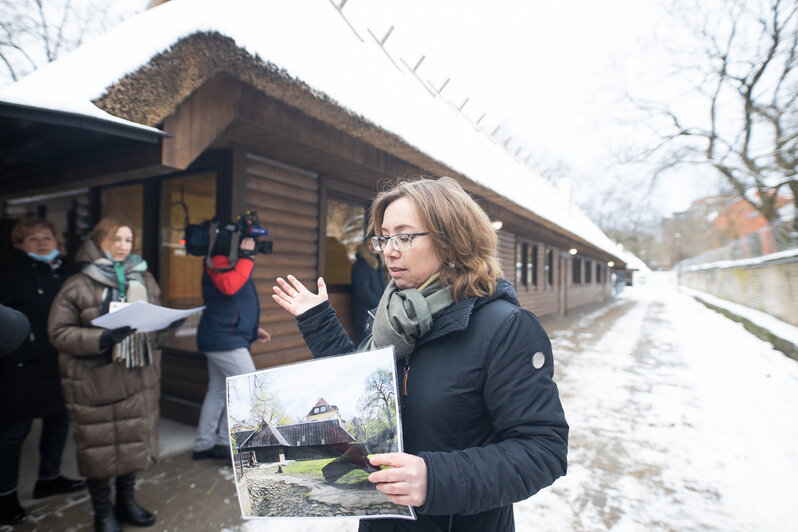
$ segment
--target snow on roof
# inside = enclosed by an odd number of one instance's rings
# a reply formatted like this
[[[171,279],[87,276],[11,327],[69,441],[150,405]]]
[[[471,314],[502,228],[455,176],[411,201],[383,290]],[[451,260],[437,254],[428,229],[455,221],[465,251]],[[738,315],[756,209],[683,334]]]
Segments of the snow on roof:
[[[619,258],[623,252],[575,206],[565,201],[552,185],[523,165],[501,146],[440,97],[432,97],[406,68],[401,71],[385,57],[383,50],[373,41],[360,42],[331,3],[308,0],[284,2],[257,0],[174,0],[127,19],[115,28],[13,84],[0,89],[0,101],[70,112],[144,128],[151,129],[110,115],[91,103],[122,78],[147,64],[152,57],[168,49],[181,39],[197,32],[217,32],[233,39],[238,46],[272,64],[370,122],[391,133],[459,173]]]

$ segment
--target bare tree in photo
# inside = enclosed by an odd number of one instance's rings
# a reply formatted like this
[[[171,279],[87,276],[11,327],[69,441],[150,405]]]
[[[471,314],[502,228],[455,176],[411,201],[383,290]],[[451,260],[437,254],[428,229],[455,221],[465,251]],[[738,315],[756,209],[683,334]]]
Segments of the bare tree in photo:
[[[365,413],[370,417],[379,417],[384,416],[384,419],[391,424],[395,423],[395,399],[393,378],[390,371],[383,369],[377,369],[367,377],[365,385],[365,394],[359,399],[360,411]]]
[[[271,426],[286,424],[291,421],[288,417],[275,389],[270,385],[269,378],[263,374],[253,374],[249,380],[250,384],[250,395],[251,413],[253,421],[261,425],[265,423]]]
[[[674,15],[684,25],[691,27],[700,49],[691,48],[678,53],[677,75],[695,80],[694,91],[699,103],[681,107],[661,102],[640,102],[660,132],[659,140],[642,154],[644,159],[660,155],[661,169],[688,164],[708,166],[721,175],[734,191],[772,223],[780,218],[776,197],[782,190],[791,189],[794,203],[798,206],[798,178],[796,174],[798,155],[798,41],[798,0],[765,0],[758,2],[739,0],[723,0],[717,10],[718,2],[675,4]],[[792,225],[798,228],[798,207]],[[783,240],[789,236],[783,231],[777,238]]]

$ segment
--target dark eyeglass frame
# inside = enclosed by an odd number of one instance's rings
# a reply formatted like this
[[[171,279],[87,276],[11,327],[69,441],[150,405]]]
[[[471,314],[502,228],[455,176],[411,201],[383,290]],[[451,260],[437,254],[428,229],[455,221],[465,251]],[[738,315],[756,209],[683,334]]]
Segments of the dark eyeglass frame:
[[[431,234],[430,232],[422,232],[418,233],[403,233],[387,236],[372,236],[372,244],[375,250],[384,252],[386,246],[389,240],[394,250],[399,251],[405,250],[413,247],[413,240],[415,237],[424,236]],[[396,237],[408,237],[407,248],[397,243]]]

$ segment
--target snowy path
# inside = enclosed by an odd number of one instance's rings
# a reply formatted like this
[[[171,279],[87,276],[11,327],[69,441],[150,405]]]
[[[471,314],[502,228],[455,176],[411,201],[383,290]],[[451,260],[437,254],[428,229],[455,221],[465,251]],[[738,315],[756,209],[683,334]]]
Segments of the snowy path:
[[[613,304],[584,317],[567,331],[551,331],[559,368],[556,373],[571,431],[568,475],[534,497],[515,506],[518,530],[564,531],[637,530],[798,531],[798,512],[794,507],[798,484],[798,364],[745,331],[743,327],[708,309],[664,283],[635,288]]]
[[[573,320],[556,320],[548,330],[552,338],[557,365],[555,370],[571,431],[568,475],[527,501],[516,504],[516,523],[518,531],[614,531],[689,530],[778,532],[798,530],[798,510],[794,509],[798,486],[798,364],[750,334],[739,325],[710,310],[662,280],[630,290],[613,303]],[[350,531],[358,529],[354,519],[337,521],[287,520],[249,521],[246,530],[283,531]]]

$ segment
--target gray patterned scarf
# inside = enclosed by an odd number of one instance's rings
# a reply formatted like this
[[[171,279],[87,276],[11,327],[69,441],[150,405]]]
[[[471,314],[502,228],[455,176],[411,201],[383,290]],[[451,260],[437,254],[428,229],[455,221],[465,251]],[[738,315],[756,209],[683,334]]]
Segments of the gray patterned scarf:
[[[390,345],[394,345],[397,358],[405,358],[414,350],[416,342],[431,330],[434,318],[454,302],[451,286],[443,287],[436,274],[426,286],[422,286],[421,290],[415,289],[400,290],[392,279],[383,294],[377,308],[373,324],[372,335],[361,344],[357,351],[364,351]]]

